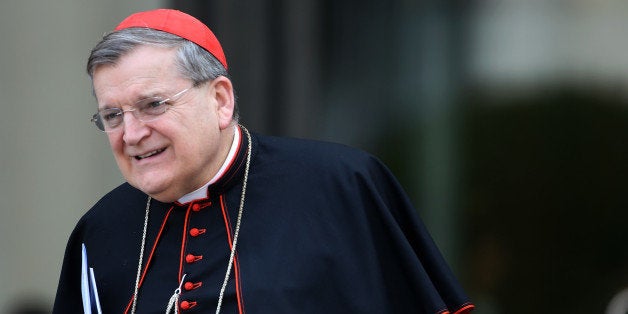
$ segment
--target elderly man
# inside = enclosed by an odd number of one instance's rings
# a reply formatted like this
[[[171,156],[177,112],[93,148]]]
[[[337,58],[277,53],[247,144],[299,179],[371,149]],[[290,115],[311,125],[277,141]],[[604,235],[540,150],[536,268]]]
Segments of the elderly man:
[[[107,194],[80,219],[68,242],[53,313],[99,312],[124,313],[188,312],[263,313],[467,313],[473,309],[393,176],[377,159],[365,153],[341,145],[255,135],[237,123],[237,110],[224,52],[214,34],[200,21],[180,11],[163,9],[133,14],[124,20],[93,49],[87,65],[99,109],[91,120],[106,134],[117,163],[127,182]]]

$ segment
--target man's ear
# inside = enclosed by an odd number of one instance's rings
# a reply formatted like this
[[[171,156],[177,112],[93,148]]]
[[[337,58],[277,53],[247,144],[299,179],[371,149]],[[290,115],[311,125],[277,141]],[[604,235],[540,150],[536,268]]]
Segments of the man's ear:
[[[231,125],[235,108],[235,100],[233,86],[230,80],[223,76],[219,76],[210,83],[212,87],[211,95],[215,100],[218,123],[221,130],[225,129]]]

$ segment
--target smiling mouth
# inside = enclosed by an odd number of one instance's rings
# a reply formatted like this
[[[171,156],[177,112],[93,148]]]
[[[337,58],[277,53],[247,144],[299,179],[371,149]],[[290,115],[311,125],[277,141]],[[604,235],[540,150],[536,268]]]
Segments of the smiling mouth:
[[[155,150],[142,155],[135,156],[133,157],[137,160],[141,160],[150,157],[154,156],[164,151],[166,149],[164,148],[156,150]]]

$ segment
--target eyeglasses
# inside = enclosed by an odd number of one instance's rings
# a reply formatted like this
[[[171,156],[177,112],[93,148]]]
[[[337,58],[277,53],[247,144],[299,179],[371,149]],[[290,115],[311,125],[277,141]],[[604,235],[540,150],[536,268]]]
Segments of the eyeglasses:
[[[114,132],[120,130],[125,112],[132,112],[135,118],[143,122],[148,122],[156,120],[170,108],[173,106],[172,102],[176,100],[189,90],[192,88],[187,88],[168,98],[159,97],[159,96],[142,99],[138,101],[134,104],[132,109],[124,110],[120,108],[111,108],[100,110],[92,116],[91,120],[96,126],[100,130],[104,132]]]

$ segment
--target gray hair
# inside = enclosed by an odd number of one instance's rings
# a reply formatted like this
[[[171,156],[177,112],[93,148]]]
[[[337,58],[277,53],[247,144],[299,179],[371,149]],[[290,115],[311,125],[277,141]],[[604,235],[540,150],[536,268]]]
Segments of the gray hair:
[[[96,68],[102,65],[112,65],[116,63],[118,59],[132,51],[139,46],[144,45],[168,48],[177,48],[175,63],[181,75],[191,80],[194,86],[198,86],[204,83],[215,79],[220,76],[229,78],[229,74],[223,65],[210,53],[193,42],[172,34],[148,28],[128,28],[107,34],[103,38],[92,50],[88,60],[86,69],[89,76],[93,79],[93,75]],[[234,121],[238,122],[238,107],[236,102],[233,117]]]

